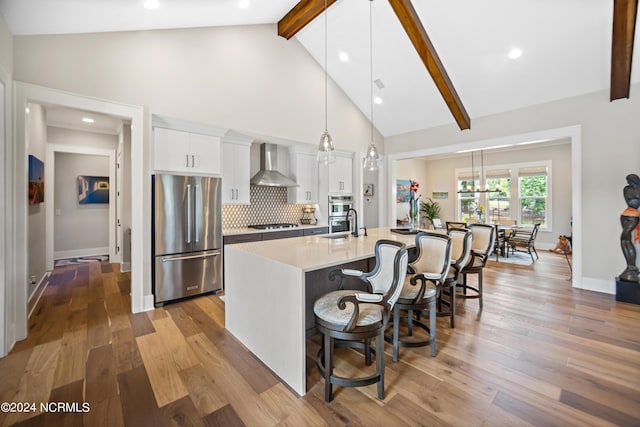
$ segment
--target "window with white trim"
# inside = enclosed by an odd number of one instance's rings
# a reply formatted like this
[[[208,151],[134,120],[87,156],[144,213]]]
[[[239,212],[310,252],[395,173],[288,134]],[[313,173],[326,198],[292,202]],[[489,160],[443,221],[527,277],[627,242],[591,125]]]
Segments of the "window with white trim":
[[[484,211],[481,221],[493,223],[508,219],[517,220],[518,225],[529,226],[537,223],[541,223],[541,229],[551,230],[551,160],[525,163],[484,166],[484,176],[477,169],[473,175],[471,169],[455,169],[457,188],[464,191],[458,193],[457,221],[475,221],[479,219],[478,214],[481,205]],[[483,189],[488,191],[473,191],[477,189]]]
[[[496,190],[487,193],[487,219],[492,223],[498,222],[502,220],[510,219],[511,211],[511,170],[508,168],[504,169],[489,169],[486,173],[486,187],[491,190]]]
[[[465,222],[469,220],[477,217],[477,210],[480,204],[479,193],[473,192],[474,189],[479,188],[479,173],[475,172],[475,178],[471,171],[463,172],[458,174],[457,183],[457,188],[465,190],[463,193],[458,193],[458,219]]]
[[[518,174],[519,218],[519,223],[523,225],[532,225],[537,223],[541,223],[541,228],[546,228],[547,222],[548,181],[547,166],[538,166],[536,167],[530,167],[520,168]]]

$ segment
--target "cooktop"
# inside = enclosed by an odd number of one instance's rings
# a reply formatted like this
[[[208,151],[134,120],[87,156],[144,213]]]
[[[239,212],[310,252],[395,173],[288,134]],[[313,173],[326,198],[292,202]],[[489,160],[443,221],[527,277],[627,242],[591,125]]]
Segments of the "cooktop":
[[[274,223],[272,224],[265,224],[249,225],[248,227],[250,228],[267,230],[276,229],[294,228],[298,227],[298,224],[290,223]]]

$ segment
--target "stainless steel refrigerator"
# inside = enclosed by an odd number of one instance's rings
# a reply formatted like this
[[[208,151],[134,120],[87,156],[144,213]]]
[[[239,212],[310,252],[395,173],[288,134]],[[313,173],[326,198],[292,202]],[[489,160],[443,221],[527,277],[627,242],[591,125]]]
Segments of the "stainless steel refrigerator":
[[[222,268],[221,179],[201,176],[183,176],[159,174],[153,176],[153,207],[152,230],[154,254],[154,265],[153,272],[155,304],[161,305],[169,301],[220,290],[222,286]]]

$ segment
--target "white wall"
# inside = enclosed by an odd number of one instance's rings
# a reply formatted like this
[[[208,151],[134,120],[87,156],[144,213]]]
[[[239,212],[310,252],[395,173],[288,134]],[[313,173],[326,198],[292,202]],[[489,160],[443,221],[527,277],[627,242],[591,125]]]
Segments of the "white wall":
[[[46,272],[46,205],[49,201],[45,198],[43,203],[36,204],[28,206],[28,268],[27,273],[30,280],[40,281],[44,276]],[[45,172],[48,166],[46,160],[46,150],[47,130],[45,122],[45,113],[43,107],[37,104],[30,103],[26,126],[27,153],[36,157],[44,163]]]
[[[380,199],[380,188],[378,183],[379,177],[379,171],[373,171],[363,170],[363,184],[373,184],[374,192],[372,196],[364,196],[364,189],[362,185],[360,188],[354,188],[354,192],[359,192],[362,194],[363,204],[363,223],[362,225],[368,228],[374,228],[379,226],[378,204]]]
[[[147,106],[150,113],[216,126],[308,143],[316,145],[324,129],[324,72],[297,40],[278,37],[275,25],[248,26],[51,36],[16,36],[15,43],[14,72],[17,80],[114,101]],[[369,122],[333,81],[328,82],[328,125],[338,150],[364,151],[370,139]]]
[[[472,129],[462,132],[451,125],[405,134],[386,139],[387,152],[402,153],[429,147],[441,147],[453,144],[467,143],[578,125],[580,129],[581,158],[579,162],[582,172],[582,192],[578,195],[582,201],[581,212],[582,220],[583,282],[587,288],[610,286],[614,283],[614,277],[624,270],[625,264],[620,248],[619,238],[620,234],[619,216],[626,206],[621,192],[626,182],[624,177],[630,173],[638,173],[640,166],[640,85],[636,84],[631,87],[630,98],[610,102],[608,91],[603,91],[485,117],[472,119]]]
[[[109,204],[96,204],[82,205],[78,203],[77,180],[78,175],[109,176],[109,157],[57,152],[55,156],[55,208],[56,214],[54,222],[54,259],[80,256],[104,254],[109,254]]]
[[[13,69],[13,38],[7,25],[3,17],[0,14],[0,65],[7,73],[11,73]]]
[[[85,147],[89,147],[101,149],[114,150],[117,148],[118,140],[118,136],[107,134],[82,131],[78,130],[62,128],[51,126],[47,126],[47,142],[68,146]]]

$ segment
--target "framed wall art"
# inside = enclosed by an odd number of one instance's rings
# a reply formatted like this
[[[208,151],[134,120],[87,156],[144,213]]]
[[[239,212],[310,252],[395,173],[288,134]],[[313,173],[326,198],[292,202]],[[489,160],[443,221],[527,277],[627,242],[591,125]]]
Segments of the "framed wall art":
[[[109,176],[96,176],[78,175],[77,182],[78,200],[79,204],[109,204]]]
[[[33,155],[28,155],[28,202],[30,206],[44,202],[44,163]]]

